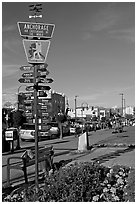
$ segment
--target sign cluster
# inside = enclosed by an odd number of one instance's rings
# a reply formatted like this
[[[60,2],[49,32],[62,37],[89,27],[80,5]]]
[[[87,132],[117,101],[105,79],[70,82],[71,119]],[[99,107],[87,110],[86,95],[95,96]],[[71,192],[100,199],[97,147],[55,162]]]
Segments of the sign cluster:
[[[50,74],[47,68],[48,64],[47,65],[46,60],[50,45],[50,40],[48,39],[52,38],[52,37],[54,30],[55,25],[53,24],[38,23],[26,22],[18,22],[18,27],[20,35],[20,36],[24,38],[23,40],[23,44],[27,60],[30,65],[25,65],[20,67],[20,71],[24,71],[21,78],[18,81],[21,83],[31,83],[31,85],[27,86],[25,90],[29,92],[24,93],[25,97],[24,101],[25,111],[26,117],[32,119],[33,122],[36,123],[36,118],[38,118],[38,122],[37,127],[38,125],[38,130],[44,131],[47,127],[47,123],[50,122],[50,112],[52,111],[51,96],[51,88],[48,84],[53,82],[53,78],[48,78],[46,77]]]

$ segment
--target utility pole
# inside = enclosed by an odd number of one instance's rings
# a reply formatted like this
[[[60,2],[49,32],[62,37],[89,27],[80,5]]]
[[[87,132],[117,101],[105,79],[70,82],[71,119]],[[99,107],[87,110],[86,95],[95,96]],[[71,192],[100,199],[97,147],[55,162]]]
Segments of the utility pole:
[[[126,99],[123,99],[124,107],[124,117],[125,115],[126,109],[125,100]]]
[[[125,94],[121,93],[120,94],[122,97],[122,117],[123,115],[123,95]]]
[[[77,117],[77,111],[76,113],[77,105],[77,99],[78,95],[76,95],[75,98],[75,121]]]

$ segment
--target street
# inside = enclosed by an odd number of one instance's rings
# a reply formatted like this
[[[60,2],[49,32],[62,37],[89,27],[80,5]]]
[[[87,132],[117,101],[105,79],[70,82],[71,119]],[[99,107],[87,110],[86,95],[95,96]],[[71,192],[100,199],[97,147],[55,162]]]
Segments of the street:
[[[107,129],[101,130],[99,130],[95,132],[90,132],[89,137],[89,143],[90,147],[92,145],[106,143],[108,144],[113,143],[111,144],[118,143],[135,144],[135,127],[124,127],[124,132],[122,133],[112,134],[112,130]],[[46,145],[53,145],[53,146],[55,153],[54,162],[57,162],[61,160],[67,160],[78,156],[77,154],[75,155],[68,154],[78,149],[78,137],[72,136],[66,136],[68,137],[64,137],[61,141],[60,139],[48,140],[39,142],[39,147],[42,147]],[[29,148],[35,148],[34,143],[35,142],[22,142],[21,145],[21,150],[15,151],[14,153],[10,153],[8,154],[4,153],[2,157],[2,185],[6,184],[6,168],[7,158],[13,156],[21,156],[25,150],[25,149]],[[23,172],[21,171],[15,170],[11,170],[11,180],[17,178],[23,181]],[[35,170],[35,166],[32,166],[28,168],[28,174],[34,175]]]

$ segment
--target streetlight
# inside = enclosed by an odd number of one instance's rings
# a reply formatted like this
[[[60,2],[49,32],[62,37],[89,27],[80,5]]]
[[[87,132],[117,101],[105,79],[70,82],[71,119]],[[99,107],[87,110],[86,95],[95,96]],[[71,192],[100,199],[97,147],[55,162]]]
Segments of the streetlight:
[[[77,107],[77,99],[78,95],[75,95],[75,119],[76,121],[77,113],[76,111]]]

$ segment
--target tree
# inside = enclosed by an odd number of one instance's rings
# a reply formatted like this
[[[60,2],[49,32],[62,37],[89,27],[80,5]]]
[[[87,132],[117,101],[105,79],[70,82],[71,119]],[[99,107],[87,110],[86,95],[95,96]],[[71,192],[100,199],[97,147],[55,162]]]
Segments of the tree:
[[[26,118],[27,117],[23,116],[23,112],[18,110],[14,112],[13,112],[12,116],[13,122],[13,127],[19,128],[19,126],[21,126],[25,121],[26,123]]]
[[[66,121],[67,120],[67,116],[66,115],[62,113],[58,113],[57,117],[57,121],[59,126],[60,134],[60,139],[64,138],[63,137],[62,123]]]

